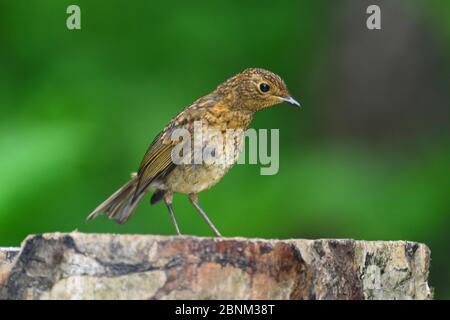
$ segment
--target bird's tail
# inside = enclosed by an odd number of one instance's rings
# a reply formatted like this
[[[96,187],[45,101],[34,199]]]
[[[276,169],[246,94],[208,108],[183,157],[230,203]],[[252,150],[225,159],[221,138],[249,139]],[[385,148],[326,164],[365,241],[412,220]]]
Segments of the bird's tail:
[[[145,194],[144,191],[139,194],[135,196],[135,194],[138,184],[138,177],[134,174],[131,179],[114,193],[94,210],[87,218],[87,220],[91,220],[102,214],[107,215],[109,219],[114,219],[117,223],[122,224],[126,222],[133,213],[137,205]]]

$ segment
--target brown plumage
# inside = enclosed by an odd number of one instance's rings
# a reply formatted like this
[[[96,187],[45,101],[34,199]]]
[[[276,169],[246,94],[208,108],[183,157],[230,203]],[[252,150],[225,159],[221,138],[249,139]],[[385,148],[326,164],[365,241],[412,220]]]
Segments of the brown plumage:
[[[134,211],[137,205],[144,195],[152,189],[156,190],[151,199],[152,205],[163,199],[167,206],[177,233],[180,234],[172,207],[172,197],[174,192],[187,194],[194,206],[200,213],[217,236],[221,235],[199,205],[197,194],[219,182],[236,161],[243,144],[244,134],[256,111],[284,102],[300,106],[290,95],[285,84],[281,78],[273,73],[263,69],[249,68],[222,83],[211,93],[197,100],[182,111],[174,118],[169,123],[150,145],[140,165],[138,172],[124,185],[99,206],[88,216],[88,221],[103,213],[120,223],[125,223]],[[229,137],[230,141],[224,141],[224,152],[231,150],[232,161],[224,163],[206,163],[196,164],[191,162],[184,164],[174,163],[172,156],[175,147],[181,140],[172,139],[172,134],[178,129],[186,129],[194,137],[194,123],[201,124],[203,130],[214,129],[225,135],[228,129],[238,130],[235,136]],[[207,146],[208,141],[212,142],[216,138],[212,137],[201,144],[203,149]],[[189,155],[194,159],[194,154]]]

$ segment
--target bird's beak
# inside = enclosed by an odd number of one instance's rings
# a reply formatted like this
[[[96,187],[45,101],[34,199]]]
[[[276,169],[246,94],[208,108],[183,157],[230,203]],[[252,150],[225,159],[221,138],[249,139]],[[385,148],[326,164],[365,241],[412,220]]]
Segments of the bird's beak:
[[[294,105],[298,107],[301,107],[300,103],[290,96],[286,97],[281,97],[281,99],[285,102],[290,103],[288,104]]]

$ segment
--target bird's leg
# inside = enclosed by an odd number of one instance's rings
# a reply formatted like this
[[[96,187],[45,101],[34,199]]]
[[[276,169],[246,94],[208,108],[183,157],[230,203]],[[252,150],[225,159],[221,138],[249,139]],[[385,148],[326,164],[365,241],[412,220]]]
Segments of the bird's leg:
[[[176,219],[172,206],[173,193],[169,191],[167,191],[164,196],[164,200],[169,212],[173,224],[176,230],[177,235],[181,235]]]
[[[189,194],[189,198],[191,202],[207,223],[217,237],[222,237],[220,233],[214,225],[207,215],[200,206],[198,202],[198,198],[197,194]]]

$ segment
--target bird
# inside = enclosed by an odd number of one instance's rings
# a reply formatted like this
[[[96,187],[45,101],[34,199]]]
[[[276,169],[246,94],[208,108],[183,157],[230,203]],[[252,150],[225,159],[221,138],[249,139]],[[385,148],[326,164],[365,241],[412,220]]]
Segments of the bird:
[[[153,191],[150,201],[151,206],[164,200],[177,235],[181,235],[172,204],[174,192],[187,195],[191,203],[210,227],[215,236],[221,237],[221,235],[199,203],[198,194],[216,185],[236,162],[244,144],[245,134],[256,112],[285,102],[301,108],[300,103],[291,96],[283,79],[273,72],[260,68],[247,68],[219,85],[210,93],[198,99],[186,107],[170,121],[168,125],[154,138],[147,150],[137,172],[131,175],[131,179],[91,212],[86,220],[91,220],[102,214],[120,224],[124,223],[131,217],[137,206],[146,194]],[[211,141],[219,141],[213,136],[209,135],[204,139],[199,139],[195,135],[198,127],[197,134],[211,131],[225,135],[229,131],[237,133],[230,137],[222,150],[221,155],[231,151],[228,161],[205,161],[208,159],[198,159],[195,148],[181,148],[197,143],[197,150],[204,150]],[[189,135],[183,143],[179,136],[180,132]],[[174,161],[177,147],[179,160]],[[221,148],[212,149],[212,156]],[[174,139],[174,133],[177,133],[178,139]]]

